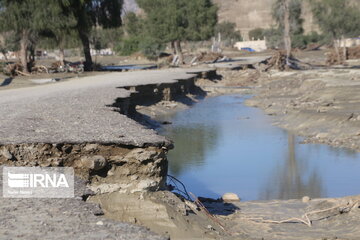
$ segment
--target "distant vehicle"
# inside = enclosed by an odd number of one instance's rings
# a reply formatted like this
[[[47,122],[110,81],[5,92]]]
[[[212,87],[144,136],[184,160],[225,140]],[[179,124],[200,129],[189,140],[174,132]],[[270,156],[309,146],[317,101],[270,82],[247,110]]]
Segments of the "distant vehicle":
[[[241,48],[242,51],[255,52],[257,52],[253,49],[248,47],[246,48]]]
[[[84,73],[84,66],[82,62],[70,63],[72,62],[68,62],[63,66],[59,66],[57,70],[59,72],[67,72],[65,73],[71,72],[80,74],[79,73]]]

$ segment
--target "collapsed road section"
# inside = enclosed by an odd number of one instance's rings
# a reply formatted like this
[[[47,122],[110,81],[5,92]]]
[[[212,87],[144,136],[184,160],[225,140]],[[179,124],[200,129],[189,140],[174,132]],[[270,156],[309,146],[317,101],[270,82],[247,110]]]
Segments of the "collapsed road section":
[[[193,89],[195,79],[216,72],[211,69],[175,69],[175,70],[114,73],[82,78],[60,83],[27,88],[0,91],[0,165],[12,166],[74,167],[76,176],[86,181],[93,192],[101,194],[115,192],[130,193],[153,191],[165,189],[167,170],[166,151],[173,146],[170,141],[126,116],[135,111],[137,104],[171,99],[177,95],[190,93]],[[16,219],[15,223],[25,226],[22,233],[9,222],[9,227],[0,233],[10,237],[48,236],[55,237],[56,227],[50,215],[44,214],[41,208],[53,209],[49,201],[39,201],[40,205],[32,201],[37,210],[28,212],[35,218],[38,214],[43,224],[40,235],[32,235],[30,222],[22,217],[22,208],[30,202],[11,199],[11,211],[3,204],[1,216],[5,219]],[[91,233],[85,233],[83,225],[96,224],[89,221],[84,221],[75,214],[64,214],[57,208],[59,221],[70,221],[74,226],[81,225],[77,230],[89,239]],[[82,200],[89,194],[79,194],[77,199],[57,201],[62,207],[86,204]],[[123,226],[117,230],[115,223],[107,223],[109,234],[119,230],[126,236],[127,230],[131,239],[138,239],[131,235],[134,229]],[[141,235],[143,239],[160,239],[149,233]],[[83,207],[68,211],[81,212]],[[71,234],[80,234],[72,229]],[[90,213],[78,213],[84,216]],[[5,198],[1,202],[8,203]],[[83,202],[74,204],[74,201]],[[136,230],[140,235],[141,231]]]

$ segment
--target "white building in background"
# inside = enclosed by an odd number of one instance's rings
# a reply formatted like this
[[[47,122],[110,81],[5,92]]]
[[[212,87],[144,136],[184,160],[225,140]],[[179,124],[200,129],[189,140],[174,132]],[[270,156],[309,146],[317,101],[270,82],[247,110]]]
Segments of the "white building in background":
[[[353,47],[360,46],[360,37],[356,38],[348,38],[340,41],[340,47]]]
[[[235,43],[234,47],[239,49],[240,50],[246,50],[250,51],[252,50],[258,52],[264,51],[267,50],[266,41],[266,39],[262,40],[258,40],[248,41],[243,41]]]
[[[9,60],[13,60],[18,58],[18,52],[7,51],[9,52],[6,53],[6,58],[5,57],[2,52],[1,54],[0,52],[0,60],[4,60],[7,58]]]
[[[115,54],[111,48],[106,48],[108,49],[102,49],[98,50],[94,49],[91,49],[90,52],[92,56],[108,56],[113,55]]]

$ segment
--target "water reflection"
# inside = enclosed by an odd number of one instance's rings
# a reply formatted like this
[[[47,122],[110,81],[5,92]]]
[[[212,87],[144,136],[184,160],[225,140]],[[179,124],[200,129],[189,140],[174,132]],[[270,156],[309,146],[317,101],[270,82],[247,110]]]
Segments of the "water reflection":
[[[360,181],[360,154],[350,150],[333,148],[325,145],[305,144],[299,144],[300,139],[278,128],[271,125],[271,119],[258,109],[247,107],[243,104],[244,96],[221,96],[207,99],[188,110],[180,112],[166,119],[174,123],[165,127],[163,134],[174,140],[175,148],[168,154],[170,173],[183,181],[190,191],[197,195],[216,198],[227,192],[235,192],[244,200],[289,199],[302,197],[306,195],[312,197],[337,197],[360,194],[360,189],[355,183]]]
[[[305,196],[309,196],[313,198],[317,198],[321,197],[325,195],[322,186],[321,179],[318,173],[317,169],[309,170],[303,159],[297,157],[296,153],[295,140],[295,136],[292,134],[288,134],[288,150],[285,162],[282,166],[277,167],[271,179],[267,183],[266,187],[259,199],[264,199],[268,200],[273,199],[299,199]]]
[[[169,166],[170,172],[176,176],[180,176],[184,171],[204,165],[206,160],[206,156],[210,150],[216,146],[217,142],[217,128],[213,126],[206,126],[199,125],[192,127],[186,127],[170,128],[167,134],[171,136],[173,140],[176,139],[175,149],[170,152],[168,157],[171,159],[171,163]]]

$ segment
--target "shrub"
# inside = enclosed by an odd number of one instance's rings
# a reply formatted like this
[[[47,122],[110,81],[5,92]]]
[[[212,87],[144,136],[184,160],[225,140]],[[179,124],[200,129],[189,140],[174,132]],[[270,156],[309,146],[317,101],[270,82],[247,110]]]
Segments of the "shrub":
[[[262,39],[260,40],[264,39],[266,31],[265,29],[261,28],[256,28],[254,29],[249,32],[249,36],[250,40],[254,39],[255,40]]]
[[[128,56],[140,50],[139,47],[140,41],[138,37],[130,37],[128,38],[122,39],[118,45],[116,46],[115,50],[119,55]]]

